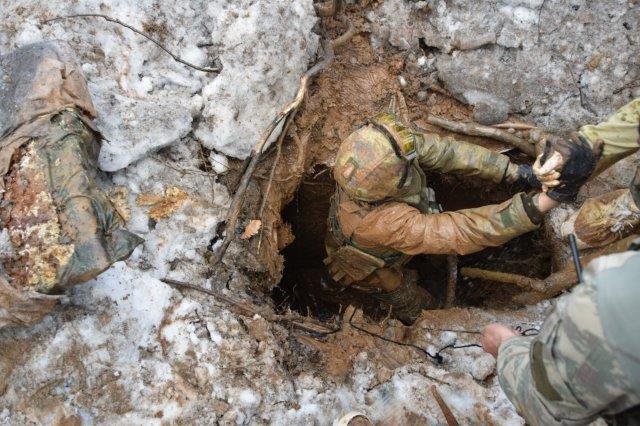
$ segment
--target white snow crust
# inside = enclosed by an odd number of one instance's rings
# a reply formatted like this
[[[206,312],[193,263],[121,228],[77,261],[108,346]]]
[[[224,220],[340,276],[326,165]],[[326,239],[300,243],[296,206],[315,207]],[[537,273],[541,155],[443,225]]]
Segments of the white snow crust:
[[[76,287],[61,308],[30,329],[0,329],[0,424],[58,424],[75,421],[84,424],[135,425],[178,423],[189,424],[329,424],[342,413],[359,409],[383,424],[413,421],[442,425],[443,417],[429,390],[434,382],[462,424],[523,424],[492,375],[495,361],[475,348],[446,353],[446,366],[437,366],[420,356],[381,380],[366,350],[358,354],[345,381],[329,380],[319,368],[293,372],[283,364],[284,352],[299,352],[301,365],[311,356],[286,328],[257,316],[250,319],[231,312],[228,306],[207,295],[176,290],[160,281],[161,277],[182,280],[245,298],[252,280],[230,261],[225,274],[210,278],[206,252],[230,202],[226,188],[200,169],[202,145],[211,150],[210,160],[216,174],[228,169],[228,156],[244,159],[280,106],[293,97],[300,77],[314,58],[318,43],[312,0],[188,0],[180,2],[161,0],[84,0],[79,2],[22,0],[0,0],[0,54],[48,38],[67,40],[78,56],[99,115],[96,123],[106,138],[100,156],[100,168],[111,173],[101,185],[107,191],[122,187],[131,212],[126,226],[146,240],[126,262],[119,262],[96,279]],[[150,42],[120,26],[97,19],[77,19],[41,24],[45,18],[84,12],[104,13],[146,31],[185,59],[199,65],[224,67],[218,76],[194,70],[176,62]],[[169,216],[152,220],[149,207],[136,202],[141,195],[163,195],[174,186],[188,194]],[[539,5],[537,1],[511,1],[500,11],[517,25],[532,26],[535,18],[519,9]],[[464,344],[475,340],[467,335],[423,331],[423,344],[433,350],[457,339]],[[442,22],[449,32],[458,31],[459,22]],[[488,315],[482,321],[510,319]],[[392,43],[401,45],[409,42],[399,37]],[[406,2],[395,3],[408,10]]]

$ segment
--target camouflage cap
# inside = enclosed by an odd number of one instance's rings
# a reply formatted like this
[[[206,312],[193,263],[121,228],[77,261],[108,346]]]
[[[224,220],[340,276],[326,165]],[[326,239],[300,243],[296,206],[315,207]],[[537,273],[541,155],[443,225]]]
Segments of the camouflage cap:
[[[406,168],[405,160],[397,156],[391,143],[385,134],[371,125],[366,125],[353,132],[342,143],[338,152],[333,172],[335,180],[348,196],[354,199],[369,202],[382,200],[393,197],[399,192],[398,187]]]

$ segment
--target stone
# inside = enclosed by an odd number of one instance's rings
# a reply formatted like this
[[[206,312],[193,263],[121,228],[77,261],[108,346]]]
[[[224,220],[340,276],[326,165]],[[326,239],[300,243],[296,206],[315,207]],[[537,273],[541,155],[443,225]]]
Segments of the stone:
[[[590,2],[578,0],[572,2],[531,0],[506,1],[502,0],[448,2],[441,0],[431,1],[428,9],[422,10],[409,0],[386,0],[371,17],[373,37],[389,40],[405,39],[412,47],[419,43],[437,58],[435,65],[438,77],[448,91],[461,101],[475,106],[474,118],[489,123],[505,116],[504,107],[490,102],[473,103],[466,97],[469,92],[485,93],[506,104],[506,114],[519,114],[525,120],[552,131],[574,130],[580,125],[600,121],[631,99],[634,83],[640,79],[640,3],[617,0]]]

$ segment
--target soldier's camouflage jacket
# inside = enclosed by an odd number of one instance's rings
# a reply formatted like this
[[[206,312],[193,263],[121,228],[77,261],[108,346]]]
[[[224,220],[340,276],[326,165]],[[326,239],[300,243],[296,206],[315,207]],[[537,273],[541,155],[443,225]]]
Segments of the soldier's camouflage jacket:
[[[416,134],[416,145],[417,157],[413,164],[422,177],[420,191],[412,191],[413,195],[403,197],[377,204],[354,201],[338,188],[334,195],[328,221],[329,230],[326,241],[328,256],[325,261],[334,279],[344,285],[356,284],[362,289],[393,291],[403,280],[402,267],[414,254],[470,254],[491,246],[499,246],[520,235],[538,228],[542,218],[531,197],[521,192],[500,204],[454,211],[441,212],[435,201],[433,190],[428,187],[423,170],[473,177],[499,183],[515,175],[517,167],[508,157],[479,146],[430,133]],[[348,253],[334,254],[345,245],[356,248],[357,252],[352,256]],[[363,257],[362,251],[371,258]]]
[[[515,337],[504,342],[499,349],[497,372],[501,386],[507,396],[530,425],[587,425],[602,415],[615,425],[640,424],[640,325],[637,314],[640,301],[640,252],[629,251],[596,259],[585,268],[584,283],[576,287],[571,294],[558,300],[551,314],[543,324],[540,334],[534,337]]]

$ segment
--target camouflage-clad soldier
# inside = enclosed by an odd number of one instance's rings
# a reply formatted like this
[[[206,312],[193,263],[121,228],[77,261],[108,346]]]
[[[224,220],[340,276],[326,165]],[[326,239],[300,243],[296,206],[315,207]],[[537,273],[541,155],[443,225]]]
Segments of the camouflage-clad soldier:
[[[539,227],[543,214],[562,201],[574,198],[580,186],[593,169],[595,160],[591,149],[584,143],[576,144],[565,165],[572,164],[574,157],[586,164],[581,176],[563,180],[563,189],[530,195],[523,192],[500,204],[443,213],[426,181],[425,170],[476,177],[497,183],[521,182],[533,187],[541,187],[530,165],[516,165],[505,156],[481,147],[432,134],[415,132],[401,124],[394,114],[380,113],[344,140],[337,155],[333,174],[338,186],[333,198],[328,221],[329,232],[326,239],[327,257],[325,261],[333,281],[371,294],[382,302],[391,306],[396,317],[406,323],[412,323],[424,308],[433,307],[433,298],[422,288],[406,279],[402,268],[414,254],[470,254],[491,246],[499,246],[516,237]]]
[[[524,337],[500,324],[492,324],[483,331],[482,343],[485,350],[497,357],[497,372],[502,389],[530,425],[584,425],[603,416],[610,424],[629,425],[640,425],[640,323],[635,318],[640,298],[640,252],[628,251],[599,258],[590,263],[584,273],[584,283],[575,288],[571,294],[558,300],[553,311],[542,326],[540,334],[534,337]]]
[[[637,231],[640,227],[640,168],[638,168],[629,188],[616,190],[587,200],[576,213],[569,218],[563,226],[562,232],[564,236],[574,233],[581,248],[594,247],[600,247],[621,239]],[[596,176],[614,163],[640,150],[640,97],[630,102],[622,107],[606,121],[595,125],[585,125],[579,131],[592,146],[601,141],[603,146],[602,153],[591,179]]]
[[[502,388],[522,416],[532,425],[584,425],[602,416],[612,425],[639,425],[640,419],[640,323],[633,318],[640,299],[640,252],[629,251],[624,253],[599,258],[592,262],[585,271],[584,282],[569,295],[559,300],[536,337],[521,337],[517,332],[499,324],[488,325],[483,331],[482,342],[484,349],[498,358],[497,371]],[[563,226],[563,232],[575,232],[582,247],[603,246],[624,237],[637,228],[640,218],[640,168],[629,187],[588,200]],[[580,127],[579,134],[591,147],[602,144],[602,150],[591,179],[619,160],[640,150],[640,99],[636,99],[621,108],[604,123]]]

